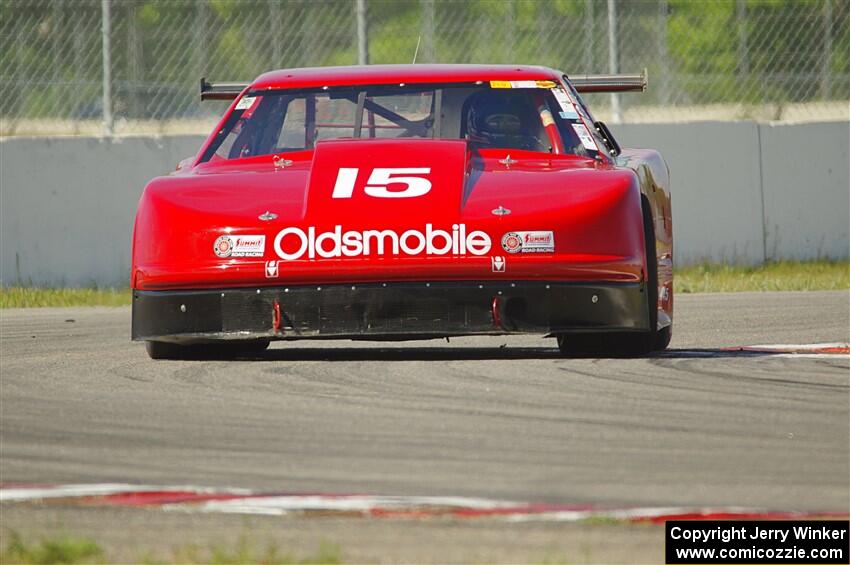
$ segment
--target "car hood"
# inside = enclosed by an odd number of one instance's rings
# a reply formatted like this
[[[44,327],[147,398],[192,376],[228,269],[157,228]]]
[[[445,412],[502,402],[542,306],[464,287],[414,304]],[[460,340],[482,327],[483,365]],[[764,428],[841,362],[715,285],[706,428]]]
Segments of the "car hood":
[[[140,202],[134,240],[134,285],[161,287],[198,286],[196,273],[204,272],[209,285],[269,284],[261,267],[268,261],[284,261],[286,282],[319,282],[350,279],[375,280],[418,278],[486,278],[492,275],[490,257],[514,254],[502,245],[507,234],[552,233],[553,248],[540,247],[542,253],[518,253],[512,258],[516,274],[524,277],[559,276],[606,264],[619,264],[605,271],[615,280],[639,280],[642,266],[642,223],[636,178],[632,171],[574,155],[551,155],[515,150],[474,150],[464,140],[389,139],[320,141],[315,150],[205,163],[149,183]],[[341,244],[347,233],[383,232],[388,230],[400,238],[411,230],[425,235],[439,231],[448,234],[453,245],[447,254],[432,254],[426,246],[420,253],[388,252],[376,253],[376,239],[370,254]],[[263,237],[262,254],[249,256],[217,256],[213,249],[220,237]],[[411,234],[406,250],[418,250],[419,235]],[[329,233],[316,248],[316,238]]]

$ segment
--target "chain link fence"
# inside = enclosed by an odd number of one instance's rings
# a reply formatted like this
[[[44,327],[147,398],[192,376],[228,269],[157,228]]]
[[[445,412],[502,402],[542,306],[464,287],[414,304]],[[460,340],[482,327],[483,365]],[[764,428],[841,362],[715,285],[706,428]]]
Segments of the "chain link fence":
[[[740,119],[799,121],[850,120],[850,2],[839,0],[295,0],[0,0],[0,135],[78,134],[101,133],[105,127],[118,133],[207,133],[223,109],[222,103],[199,103],[198,82],[201,75],[219,81],[248,81],[271,68],[380,63],[471,62],[542,64],[575,74],[610,72],[613,57],[622,73],[649,70],[649,91],[620,96],[620,115],[611,116],[611,96],[597,94],[589,100],[599,117],[629,122]],[[358,6],[366,12],[358,25]]]

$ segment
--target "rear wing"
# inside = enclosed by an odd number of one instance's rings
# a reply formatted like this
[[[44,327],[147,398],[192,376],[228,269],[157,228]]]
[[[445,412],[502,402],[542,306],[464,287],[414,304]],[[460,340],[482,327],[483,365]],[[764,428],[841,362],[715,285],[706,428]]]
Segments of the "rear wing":
[[[623,74],[595,75],[580,75],[568,76],[569,80],[578,92],[595,93],[609,93],[616,92],[645,91],[647,87],[647,72],[645,68],[641,74],[635,74],[627,75]]]
[[[568,76],[569,80],[578,92],[596,93],[615,92],[645,91],[647,86],[647,73],[645,68],[641,74],[593,75],[582,75]],[[210,83],[204,78],[200,78],[200,94],[201,100],[233,100],[247,87],[249,83]]]
[[[210,83],[203,76],[200,80],[200,96],[202,101],[207,100],[234,100],[248,85],[248,83]]]

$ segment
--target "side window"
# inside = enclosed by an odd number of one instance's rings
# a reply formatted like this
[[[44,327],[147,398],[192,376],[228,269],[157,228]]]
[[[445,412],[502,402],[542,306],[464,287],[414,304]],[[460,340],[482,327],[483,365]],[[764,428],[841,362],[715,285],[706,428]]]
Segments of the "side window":
[[[244,139],[247,128],[246,125],[253,114],[262,102],[263,98],[259,97],[244,96],[237,104],[236,108],[229,118],[229,123],[224,126],[221,133],[228,132],[220,139],[216,141],[214,153],[211,155],[211,159],[230,159],[232,152],[237,140],[241,137]]]
[[[601,153],[606,153],[607,144],[604,138],[596,130],[595,125],[595,121],[591,114],[589,109],[580,95],[566,77],[562,77],[562,82],[568,90],[571,98],[577,102],[578,111],[583,121],[587,124],[587,128],[595,141],[597,146],[602,149]]]
[[[208,150],[209,160],[247,158],[271,153],[274,149],[275,141],[278,137],[286,101],[280,96],[246,96],[239,102],[221,131],[226,133]]]

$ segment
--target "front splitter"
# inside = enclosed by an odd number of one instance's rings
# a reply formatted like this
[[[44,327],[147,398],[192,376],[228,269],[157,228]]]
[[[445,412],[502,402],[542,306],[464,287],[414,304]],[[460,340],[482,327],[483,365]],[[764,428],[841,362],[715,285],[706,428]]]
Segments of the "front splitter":
[[[531,281],[441,282],[383,283],[162,291],[133,291],[132,336],[134,340],[186,342],[265,338],[277,339],[336,338],[390,340],[417,339],[465,335],[544,334],[596,331],[648,331],[647,299],[644,286],[637,283],[578,283]]]

